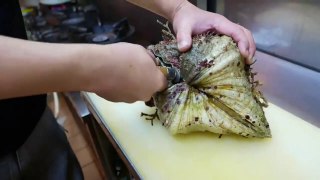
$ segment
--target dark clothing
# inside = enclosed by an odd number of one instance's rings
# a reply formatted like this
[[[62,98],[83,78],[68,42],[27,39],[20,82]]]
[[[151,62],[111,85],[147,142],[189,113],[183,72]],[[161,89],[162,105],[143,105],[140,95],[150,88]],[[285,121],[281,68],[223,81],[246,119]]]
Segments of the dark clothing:
[[[0,157],[8,153],[9,152],[14,151],[20,146],[21,146],[31,133],[39,119],[44,110],[46,106],[46,96],[37,96],[33,97],[29,97],[12,99],[2,100],[0,102],[0,123],[1,121],[0,130],[0,141],[1,145],[0,152]]]
[[[7,180],[82,180],[83,176],[81,168],[71,148],[64,132],[55,119],[46,104],[46,94],[42,95],[0,100],[0,180]],[[0,34],[16,38],[27,39],[22,16],[19,4],[17,0],[0,0]]]
[[[20,146],[21,146],[31,133],[35,126],[39,120],[46,106],[46,95],[40,95],[36,96],[28,97],[0,100],[0,158],[8,153],[16,150]],[[18,1],[14,0],[0,0],[0,34],[3,35],[23,39],[27,39],[23,21],[20,8]]]
[[[47,108],[32,133],[21,147],[15,152],[10,153],[0,159],[0,179],[3,180],[65,180],[82,180],[83,176],[80,165],[77,160],[68,142],[65,134],[62,128],[57,123],[50,110]]]
[[[27,39],[27,38],[23,21],[19,4],[17,0],[1,0],[0,3],[0,34],[12,37],[15,37],[23,39]]]

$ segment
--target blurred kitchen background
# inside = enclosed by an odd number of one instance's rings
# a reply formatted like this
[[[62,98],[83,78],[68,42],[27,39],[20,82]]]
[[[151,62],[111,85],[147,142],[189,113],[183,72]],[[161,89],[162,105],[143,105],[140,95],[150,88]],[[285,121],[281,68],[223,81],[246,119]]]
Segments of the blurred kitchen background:
[[[195,0],[192,3],[205,10],[222,14],[232,21],[245,27],[252,32],[257,46],[257,51],[256,55],[257,61],[253,66],[254,70],[258,72],[258,79],[264,84],[261,88],[269,101],[305,120],[316,126],[320,127],[320,43],[320,1],[313,0]],[[157,18],[165,23],[164,19],[150,12],[129,3],[124,0],[20,0],[29,40],[60,43],[84,43],[109,44],[123,41],[140,44],[144,46],[156,43],[161,40],[160,31],[162,27],[156,22]],[[64,110],[57,110],[60,104],[66,102],[65,107],[70,109],[73,118],[84,132],[87,140],[95,153],[100,174],[99,178],[114,179],[133,179],[135,173],[129,170],[124,157],[118,157],[119,153],[117,147],[108,141],[108,135],[90,113],[79,92],[66,92],[64,93],[56,93],[50,100],[58,118]]]

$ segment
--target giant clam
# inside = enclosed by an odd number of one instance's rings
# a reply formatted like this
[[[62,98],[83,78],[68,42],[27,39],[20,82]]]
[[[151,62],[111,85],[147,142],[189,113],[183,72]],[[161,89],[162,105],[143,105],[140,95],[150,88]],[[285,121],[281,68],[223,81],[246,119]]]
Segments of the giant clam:
[[[258,137],[260,138],[271,137],[271,131],[263,110],[267,103],[261,92],[257,90],[258,82],[254,80],[255,73],[251,72],[252,68],[248,65],[244,63],[244,59],[239,50],[235,42],[229,36],[210,33],[205,33],[193,37],[192,49],[184,53],[179,52],[177,46],[177,42],[166,24],[167,30],[163,30],[164,36],[164,40],[155,45],[150,45],[148,48],[155,56],[159,60],[161,65],[174,68],[180,73],[181,79],[179,82],[169,83],[169,87],[165,91],[155,94],[153,98],[154,103],[157,109],[157,116],[164,126],[167,127],[172,134],[184,133],[188,133],[196,131],[207,131],[220,134],[235,134],[247,137]]]

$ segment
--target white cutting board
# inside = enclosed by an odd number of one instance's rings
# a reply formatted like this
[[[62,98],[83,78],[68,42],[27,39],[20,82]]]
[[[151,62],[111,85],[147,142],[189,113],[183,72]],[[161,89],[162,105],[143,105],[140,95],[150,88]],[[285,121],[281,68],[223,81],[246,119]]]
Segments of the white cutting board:
[[[223,136],[219,139],[217,134],[207,133],[196,133],[185,135],[171,135],[166,128],[162,126],[157,120],[153,125],[139,116],[141,112],[151,113],[155,110],[145,106],[143,102],[138,102],[133,104],[117,103],[109,102],[99,97],[94,94],[88,93],[88,98],[92,103],[95,108],[129,160],[134,166],[143,179],[156,179],[167,180],[172,179],[176,180],[181,179],[185,180],[190,179],[207,179],[226,180],[231,179],[260,180],[264,179],[271,180],[277,179],[282,180],[320,180],[320,128],[314,126],[272,104],[265,110],[266,116],[271,128],[273,137],[270,139],[252,139],[235,136]]]

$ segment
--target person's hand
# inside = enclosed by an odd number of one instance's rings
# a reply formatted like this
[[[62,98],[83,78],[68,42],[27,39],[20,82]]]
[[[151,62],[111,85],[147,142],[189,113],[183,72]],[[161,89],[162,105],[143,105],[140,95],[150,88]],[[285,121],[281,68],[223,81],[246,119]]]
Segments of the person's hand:
[[[127,43],[117,43],[115,44],[107,45],[107,47],[101,45],[99,52],[95,51],[96,55],[95,56],[98,61],[94,66],[95,72],[91,77],[91,91],[108,100],[116,102],[129,102],[129,103],[141,100],[144,101],[148,101],[155,93],[164,89],[167,85],[167,81],[165,77],[157,67],[152,57],[146,49],[139,45]]]
[[[187,1],[184,1],[178,6],[173,14],[171,19],[173,26],[174,30],[177,35],[178,47],[180,51],[184,51],[188,50],[191,46],[192,42],[191,35],[198,34],[208,31],[216,32],[218,33],[227,35],[232,37],[237,44],[239,48],[240,52],[246,59],[248,64],[252,63],[253,59],[256,49],[255,43],[252,35],[250,31],[243,27],[228,20],[228,19],[221,15],[205,11],[198,8]]]

